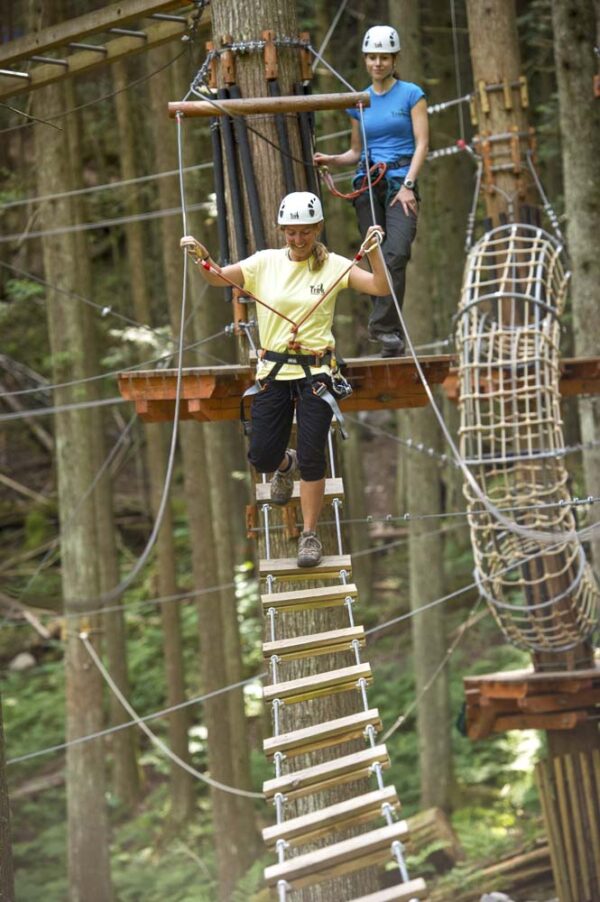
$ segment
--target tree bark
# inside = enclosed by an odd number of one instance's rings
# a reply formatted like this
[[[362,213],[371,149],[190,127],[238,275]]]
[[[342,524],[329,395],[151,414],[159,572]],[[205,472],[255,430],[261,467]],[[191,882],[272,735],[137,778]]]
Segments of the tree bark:
[[[67,720],[67,741],[102,729],[102,681],[79,637],[80,630],[91,631],[91,637],[96,643],[98,625],[94,619],[86,617],[85,611],[99,591],[98,572],[95,555],[91,553],[97,539],[94,505],[87,504],[71,516],[94,478],[93,422],[88,409],[59,412],[55,415],[56,460],[61,522],[62,579],[65,613],[70,615],[65,657]],[[67,791],[69,894],[71,902],[112,901],[108,847],[108,828],[105,803],[105,765],[102,742],[90,742],[67,748]],[[58,383],[91,375],[86,349],[89,308],[50,288],[47,303],[53,381]],[[71,158],[65,133],[39,125],[35,127],[35,151],[38,195],[62,192],[72,187],[71,175],[76,164]],[[78,245],[72,234],[45,236],[42,242],[45,275],[49,283],[57,288],[71,289],[78,258]],[[39,90],[34,97],[34,113],[43,117],[55,115],[67,106],[61,84]],[[48,202],[41,217],[43,229],[73,223],[72,206],[67,198],[58,198]],[[54,400],[57,405],[94,399],[87,385],[55,389]]]
[[[109,592],[119,583],[120,575],[115,537],[116,533],[113,510],[112,482],[110,472],[106,469],[86,503],[92,506],[96,522],[96,556],[98,571],[98,585],[101,593]],[[127,808],[131,808],[139,796],[139,774],[136,757],[136,736],[133,730],[120,730],[113,735],[111,743],[115,796]],[[126,630],[123,610],[103,614],[103,633],[110,672],[119,687],[126,697],[131,696],[127,662]],[[92,276],[87,232],[81,231],[74,236],[78,249],[78,265],[74,273],[73,289],[86,298],[92,295]],[[107,414],[101,408],[90,410],[91,426],[95,439],[91,445],[94,473],[98,473],[105,463]],[[80,119],[76,116],[69,116],[65,124],[70,147],[70,158],[75,163],[72,173],[73,186],[77,188],[83,187]],[[85,340],[87,365],[92,372],[97,373],[100,368],[97,327],[96,321],[89,316],[86,321],[87,331]],[[130,718],[113,694],[109,693],[110,724],[115,725],[125,723]],[[73,219],[78,223],[86,221],[80,195],[72,199]],[[65,82],[65,96],[69,109],[77,106],[75,86],[72,80]],[[90,397],[94,399],[101,397],[100,382],[90,383]]]
[[[182,424],[181,440],[195,583],[198,588],[219,585],[219,576],[226,574],[226,583],[233,577],[226,537],[217,536],[216,520],[211,489],[227,492],[228,480],[219,483],[210,468],[211,464],[221,469],[222,453],[213,445],[209,451],[197,424]],[[256,832],[251,800],[217,790],[211,790],[220,900],[229,900],[237,881],[252,863],[256,849]],[[209,769],[212,776],[223,783],[242,789],[249,789],[249,744],[247,740],[242,690],[228,692],[226,701],[219,697],[205,704]],[[237,681],[229,674],[239,675],[239,643],[237,617],[233,592],[229,592],[225,601],[217,592],[206,596],[199,602],[202,667],[205,693]],[[163,267],[166,277],[166,291],[173,333],[178,335],[181,315],[182,254],[179,245],[179,230],[172,222],[162,224]],[[157,166],[161,170],[177,168],[174,124],[166,118],[166,104],[172,97],[164,83],[156,79],[150,84]],[[178,185],[162,180],[158,188],[162,207],[178,207],[180,202]],[[160,65],[168,58],[169,48],[161,48],[151,52],[152,65]],[[170,140],[165,134],[165,128],[171,128]],[[223,718],[223,705],[229,714]]]
[[[446,650],[445,611],[439,606],[411,618],[416,697],[420,699],[417,711],[421,793],[421,805],[449,810],[452,781],[452,763],[448,671],[447,666],[435,677],[435,672],[444,658]],[[418,233],[407,278],[406,318],[410,334],[416,346],[434,340],[436,323],[434,274],[440,245],[434,239],[436,203],[444,186],[444,173],[433,163],[426,167],[421,183],[423,202],[419,214]],[[426,536],[433,531],[432,521],[414,520],[410,525],[409,549],[410,603],[413,611],[444,593],[443,539],[440,534]],[[408,453],[403,449],[399,455],[405,463],[408,511],[412,514],[442,514],[441,471],[437,458],[414,451]],[[397,19],[403,50],[401,60],[404,78],[421,84],[425,73],[422,66],[421,17],[419,8],[415,4],[402,8]],[[404,414],[413,443],[436,449],[440,446],[440,430],[432,410],[428,409],[412,410]],[[437,10],[443,19],[446,10]],[[436,165],[444,167],[445,160]]]
[[[218,47],[221,35],[231,34],[234,41],[260,39],[263,29],[272,29],[278,38],[296,38],[298,30],[294,6],[290,0],[284,2],[247,0],[234,4],[218,0],[212,6],[214,39]],[[278,247],[282,242],[275,220],[275,214],[285,190],[281,157],[277,149],[277,138],[274,123],[263,121],[259,130],[275,143],[275,147],[250,134],[250,142],[256,180],[260,188],[260,201],[267,247]],[[281,719],[281,731],[288,731],[354,713],[360,705],[360,697],[353,693],[341,694],[283,707]],[[377,889],[377,877],[370,872],[363,872],[350,877],[340,878],[332,885],[309,887],[294,893],[294,899],[315,902],[338,902]],[[285,616],[285,635],[304,635],[349,625],[345,609],[329,609],[325,612],[315,611]],[[262,53],[236,54],[237,81],[244,96],[265,96],[267,92]],[[279,679],[293,679],[314,672],[322,672],[355,663],[354,656],[348,653],[284,663]],[[282,94],[293,93],[292,86],[300,77],[298,50],[278,47],[277,52],[279,82]],[[307,179],[298,159],[302,158],[299,136],[292,117],[287,117],[292,153],[297,160],[293,163],[297,190],[305,188]],[[271,531],[271,554],[273,558],[295,555],[295,543],[291,544],[282,528]],[[355,784],[342,786],[328,792],[318,807],[356,795],[360,790]],[[286,818],[315,809],[316,798],[309,796],[290,803]],[[321,524],[319,530],[326,554],[337,554],[334,530]],[[323,749],[318,759],[324,761],[362,746],[361,742],[335,749]],[[282,516],[273,510],[269,516],[272,525],[282,525]],[[294,769],[309,763],[308,756],[300,756],[294,763]],[[259,541],[259,555],[265,558],[265,545],[262,535]],[[331,518],[331,508],[325,506],[322,520]],[[277,589],[285,590],[292,584],[281,581]],[[249,230],[249,250],[254,250],[254,240]],[[303,581],[303,587],[318,583]],[[367,792],[368,782],[363,782],[363,791]],[[235,248],[233,234],[229,243]]]
[[[10,820],[10,806],[6,782],[5,759],[5,747],[3,721],[1,698],[0,699],[0,902],[14,902],[14,883]]]
[[[563,171],[568,246],[572,270],[571,293],[575,350],[576,356],[596,356],[600,345],[600,305],[598,295],[600,280],[600,258],[596,249],[600,230],[600,105],[593,91],[593,79],[596,69],[591,35],[596,35],[600,27],[600,7],[592,0],[566,0],[552,5]],[[597,396],[579,399],[579,414],[582,443],[597,442],[600,434],[600,400]],[[600,496],[600,446],[584,448],[583,457],[586,492],[596,497]],[[590,543],[596,572],[600,574],[600,536],[597,532]],[[600,516],[597,505],[590,507],[590,522],[598,522]]]

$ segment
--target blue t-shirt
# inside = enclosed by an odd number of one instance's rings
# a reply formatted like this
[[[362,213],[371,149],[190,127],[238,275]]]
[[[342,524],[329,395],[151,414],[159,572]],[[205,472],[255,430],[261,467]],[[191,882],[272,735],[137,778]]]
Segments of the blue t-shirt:
[[[424,91],[416,84],[399,80],[384,94],[377,94],[370,85],[368,90],[371,100],[370,107],[363,109],[364,123],[370,160],[371,164],[383,161],[390,162],[402,157],[412,157],[415,150],[415,138],[412,125],[411,110],[418,101],[425,96]],[[395,169],[388,169],[385,177],[404,177],[409,170],[409,165]],[[352,108],[346,111],[348,115],[360,122],[360,110]],[[364,150],[356,173],[364,173],[365,169]]]

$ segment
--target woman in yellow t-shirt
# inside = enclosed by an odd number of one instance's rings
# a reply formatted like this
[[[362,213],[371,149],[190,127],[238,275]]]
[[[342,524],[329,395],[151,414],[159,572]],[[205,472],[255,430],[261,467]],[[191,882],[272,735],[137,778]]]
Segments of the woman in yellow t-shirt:
[[[260,345],[257,379],[263,390],[254,395],[248,460],[260,473],[274,473],[271,483],[271,501],[282,506],[291,499],[295,474],[299,472],[303,528],[298,547],[298,567],[316,566],[322,558],[322,546],[315,530],[323,503],[326,465],[326,444],[333,413],[327,397],[331,398],[331,353],[335,344],[332,328],[336,297],[346,287],[375,296],[382,295],[387,289],[387,278],[381,254],[377,252],[378,242],[368,240],[382,237],[380,226],[371,227],[363,245],[373,272],[351,265],[352,261],[331,252],[318,240],[323,221],[321,201],[311,192],[295,192],[285,196],[280,205],[277,220],[285,239],[285,247],[260,251],[242,261],[221,268],[212,261],[206,248],[192,236],[185,236],[180,242],[202,265],[199,269],[206,281],[215,286],[224,286],[224,277],[260,299],[257,310]],[[297,450],[287,448],[295,411],[297,420]]]

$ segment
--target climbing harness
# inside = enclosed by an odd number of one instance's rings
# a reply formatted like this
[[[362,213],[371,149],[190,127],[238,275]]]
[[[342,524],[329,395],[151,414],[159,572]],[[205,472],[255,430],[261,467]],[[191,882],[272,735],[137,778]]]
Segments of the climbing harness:
[[[330,192],[334,196],[344,199],[352,200],[369,190],[369,180],[371,187],[375,187],[386,175],[387,171],[402,168],[410,165],[412,161],[412,156],[404,156],[395,160],[389,161],[380,161],[376,163],[371,163],[369,170],[369,175],[365,172],[356,188],[352,191],[347,193],[340,192],[335,186],[335,184],[327,166],[323,166],[319,167],[319,172],[323,181]],[[355,180],[360,177],[360,166],[355,176]]]
[[[348,437],[343,416],[337,401],[351,396],[352,388],[339,369],[344,363],[335,358],[333,349],[328,348],[324,353],[304,354],[287,354],[262,349],[258,351],[259,358],[274,363],[273,367],[264,378],[256,380],[255,384],[245,391],[240,402],[240,418],[245,436],[250,434],[251,424],[246,415],[245,408],[245,399],[258,394],[266,389],[268,385],[276,380],[277,376],[284,365],[300,366],[312,388],[312,392],[328,404],[339,426],[343,440]],[[325,380],[330,374],[311,374],[311,367],[321,367],[330,366],[331,391]]]
[[[333,349],[329,348],[322,352],[314,351],[309,354],[298,353],[305,349],[297,339],[299,329],[306,322],[340,282],[359,261],[377,245],[381,245],[382,233],[377,231],[366,237],[349,265],[304,315],[296,322],[249,291],[244,289],[212,265],[208,257],[202,257],[197,247],[189,247],[188,251],[196,264],[217,275],[226,283],[242,292],[256,302],[291,324],[291,335],[286,353],[265,349],[259,349],[257,355],[260,359],[275,363],[273,367],[263,379],[257,379],[254,385],[245,391],[240,401],[240,417],[245,435],[249,435],[250,424],[245,412],[245,399],[265,390],[269,383],[275,380],[283,365],[295,365],[301,367],[312,386],[313,393],[326,402],[330,407],[339,425],[342,438],[347,438],[344,420],[337,399],[342,400],[352,394],[352,388],[341,372],[342,361],[335,358]],[[323,378],[323,374],[312,374],[310,367],[330,366],[331,391]]]

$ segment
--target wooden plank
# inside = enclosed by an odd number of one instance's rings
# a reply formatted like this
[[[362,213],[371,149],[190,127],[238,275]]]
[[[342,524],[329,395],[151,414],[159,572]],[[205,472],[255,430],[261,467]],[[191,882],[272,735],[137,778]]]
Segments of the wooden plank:
[[[208,101],[177,101],[168,103],[168,114],[173,119],[179,111],[186,117],[212,117],[222,115],[242,115],[309,112],[321,110],[330,110],[352,108],[361,104],[366,108],[370,106],[370,95],[366,92],[354,93],[313,94],[309,95],[285,95],[270,97],[259,97],[219,100],[218,107]]]
[[[283,752],[288,758],[352,740],[363,736],[368,725],[372,725],[377,733],[382,730],[382,723],[377,709],[371,709],[330,721],[282,734],[276,737],[267,738],[263,742],[263,750],[267,758],[272,758],[276,752]]]
[[[591,764],[592,756],[581,751],[579,756],[587,817],[587,826],[592,853],[592,860],[600,863],[600,779],[594,787]]]
[[[322,607],[335,607],[344,605],[346,598],[356,598],[359,593],[355,584],[340,585],[331,586],[277,593],[268,593],[261,595],[261,604],[265,612],[272,607],[280,611],[292,611],[307,610]]]
[[[537,778],[541,806],[549,842],[549,848],[553,874],[559,896],[562,902],[574,902],[571,896],[567,874],[562,836],[561,825],[557,815],[557,808],[555,804],[555,798],[554,787],[549,764],[546,760],[535,764],[535,771]]]
[[[578,871],[572,833],[572,826],[570,816],[570,809],[564,769],[564,762],[562,757],[557,756],[552,761],[554,768],[554,779],[563,837],[570,888],[573,899],[579,900],[580,896],[578,884]]]
[[[324,835],[376,819],[382,816],[382,806],[386,804],[399,811],[400,805],[395,788],[390,786],[331,805],[318,811],[292,818],[279,824],[265,828],[262,832],[263,839],[268,848],[274,848],[278,839],[283,839],[292,846],[297,846],[317,840]]]
[[[535,713],[555,712],[577,708],[584,708],[593,707],[600,704],[600,687],[592,689],[588,689],[575,693],[569,693],[532,696],[517,700],[518,707],[524,711]]]
[[[162,13],[185,7],[191,7],[189,0],[124,0],[107,6],[103,6],[96,10],[51,26],[0,45],[0,65],[5,66],[31,56],[42,54],[53,48],[83,39],[100,32],[105,32],[114,27],[120,27],[156,13]]]
[[[564,756],[564,768],[566,776],[570,806],[571,825],[574,835],[574,843],[576,850],[578,872],[583,885],[585,899],[592,899],[591,878],[588,863],[587,830],[584,835],[583,826],[585,811],[581,809],[581,802],[579,790],[579,783],[576,772],[574,758],[569,754]]]
[[[285,700],[286,704],[292,704],[314,698],[354,689],[358,690],[358,680],[364,679],[369,685],[372,681],[372,674],[369,662],[332,671],[328,671],[289,681],[263,686],[263,696],[265,703],[269,703],[276,699]]]
[[[535,729],[540,730],[571,730],[587,719],[587,713],[583,711],[574,711],[554,714],[523,714],[512,716],[505,716],[497,717],[493,726],[493,732],[503,732],[513,730]]]
[[[324,556],[319,565],[309,568],[298,568],[296,558],[287,558],[268,560],[262,558],[259,562],[259,573],[261,577],[271,575],[278,578],[291,577],[295,579],[313,579],[317,573],[318,579],[339,577],[342,570],[351,576],[351,559],[349,555]]]
[[[325,481],[325,498],[344,497],[344,488],[342,478],[327,478]],[[260,482],[255,484],[256,496],[256,503],[263,503],[271,500],[271,487],[270,482],[262,483]],[[292,499],[300,499],[300,481],[294,481],[293,488]]]
[[[159,22],[145,27],[142,37],[126,35],[106,41],[103,45],[105,52],[84,50],[69,54],[65,54],[66,66],[47,63],[34,66],[29,69],[29,78],[18,78],[0,74],[0,99],[25,93],[74,76],[90,73],[111,63],[159,46],[184,35],[188,29],[186,22]]]
[[[285,880],[296,889],[376,864],[392,858],[391,844],[396,841],[405,842],[409,836],[406,821],[400,821],[395,823],[301,855],[265,869],[265,881],[269,887],[275,886],[279,880]]]
[[[427,898],[428,893],[425,881],[420,878],[387,888],[374,893],[351,900],[351,902],[409,902],[414,899],[422,900]]]
[[[276,793],[282,793],[290,800],[348,782],[369,777],[372,773],[373,764],[378,763],[385,770],[391,763],[385,745],[379,745],[317,765],[299,770],[264,782],[263,791],[268,800],[272,799]]]
[[[360,647],[364,647],[366,641],[364,627],[361,625],[357,626],[302,636],[263,643],[263,655],[266,659],[276,654],[281,660],[289,660],[318,655],[352,650],[354,642],[358,642]]]
[[[465,676],[463,681],[465,686],[471,687],[476,686],[483,688],[487,682],[500,683],[524,682],[533,683],[543,683],[547,681],[553,682],[554,680],[567,681],[594,678],[600,678],[600,661],[595,667],[578,670],[566,671],[535,671],[530,668],[507,671],[496,672],[489,674],[473,676]]]
[[[490,706],[486,708],[469,706],[467,709],[467,735],[470,740],[475,741],[488,737],[492,733],[497,714],[494,708]]]

